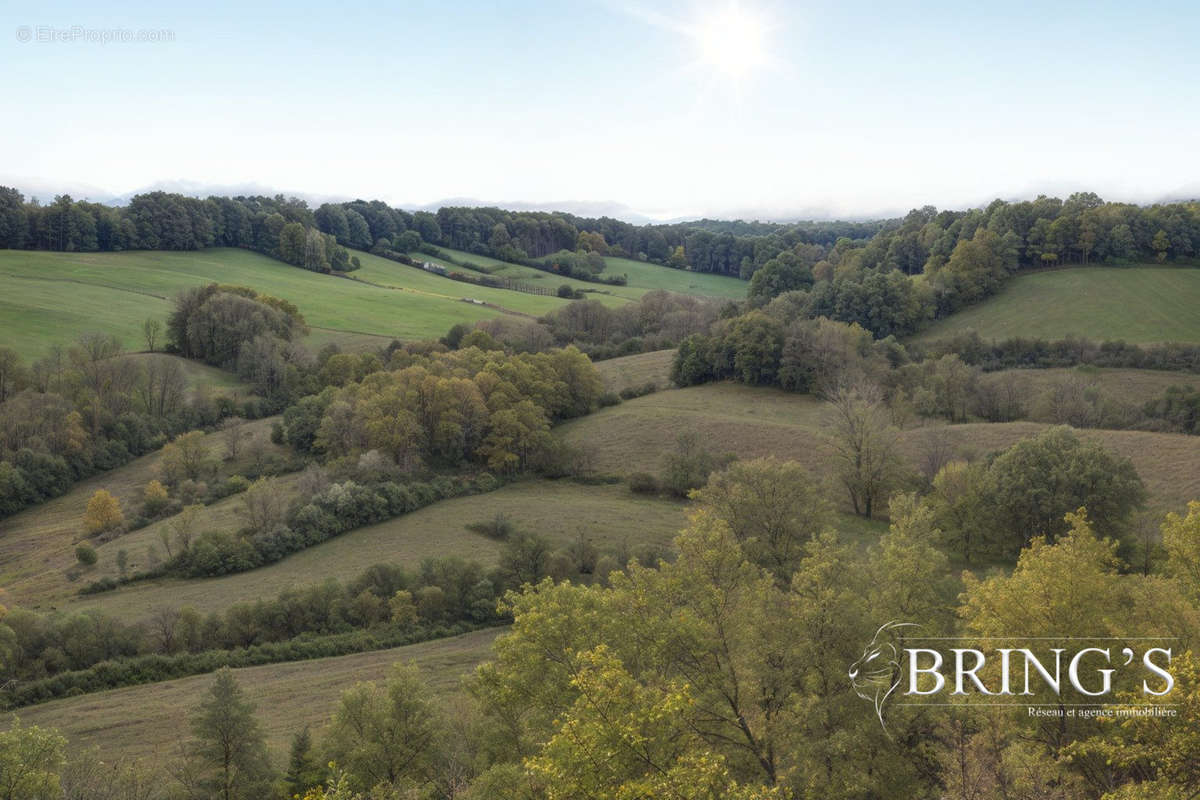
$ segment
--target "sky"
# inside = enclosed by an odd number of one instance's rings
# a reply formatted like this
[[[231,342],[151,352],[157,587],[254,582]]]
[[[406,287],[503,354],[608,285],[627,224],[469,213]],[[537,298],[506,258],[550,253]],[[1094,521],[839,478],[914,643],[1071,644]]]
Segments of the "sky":
[[[946,209],[1083,189],[1135,203],[1200,194],[1200,48],[1200,2],[857,2],[853,0],[642,0],[264,3],[211,1],[206,3],[8,2],[0,7],[0,79],[5,111],[0,129],[0,182],[44,198],[57,191],[104,200],[153,186],[260,187],[317,198],[378,198],[406,208],[458,197],[509,205],[593,203],[628,217],[738,216],[748,218],[868,216],[930,204]],[[113,30],[135,37],[143,30],[155,41],[115,41]]]

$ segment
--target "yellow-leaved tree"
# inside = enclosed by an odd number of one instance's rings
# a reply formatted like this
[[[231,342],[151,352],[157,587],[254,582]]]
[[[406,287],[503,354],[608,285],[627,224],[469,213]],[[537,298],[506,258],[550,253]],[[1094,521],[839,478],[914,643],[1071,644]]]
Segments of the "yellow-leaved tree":
[[[90,535],[101,533],[120,526],[125,521],[118,499],[106,490],[101,489],[96,491],[88,501],[83,520],[85,528]]]

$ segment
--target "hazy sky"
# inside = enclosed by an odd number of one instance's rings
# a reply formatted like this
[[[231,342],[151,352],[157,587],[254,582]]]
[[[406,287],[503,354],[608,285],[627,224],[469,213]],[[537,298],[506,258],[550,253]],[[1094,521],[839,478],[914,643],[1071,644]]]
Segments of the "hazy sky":
[[[838,213],[863,214],[927,204],[954,208],[1002,198],[1091,188],[1112,199],[1148,200],[1175,194],[1200,194],[1199,2],[924,2],[633,0],[264,4],[232,2],[122,4],[93,0],[73,3],[4,3],[0,13],[0,87],[4,88],[0,180],[35,193],[62,186],[98,196],[180,179],[215,185],[253,184],[316,195],[378,197],[400,205],[464,196],[498,202],[612,201],[649,215]],[[111,29],[171,31],[173,42],[87,42]]]

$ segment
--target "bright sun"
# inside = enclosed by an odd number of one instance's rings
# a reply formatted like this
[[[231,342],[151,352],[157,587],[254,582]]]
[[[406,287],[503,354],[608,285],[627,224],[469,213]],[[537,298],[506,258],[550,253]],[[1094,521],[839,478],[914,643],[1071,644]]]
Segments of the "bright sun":
[[[731,78],[744,78],[762,66],[766,61],[766,42],[768,27],[764,18],[758,13],[735,2],[728,3],[705,11],[688,32],[699,50],[702,61],[718,73]]]

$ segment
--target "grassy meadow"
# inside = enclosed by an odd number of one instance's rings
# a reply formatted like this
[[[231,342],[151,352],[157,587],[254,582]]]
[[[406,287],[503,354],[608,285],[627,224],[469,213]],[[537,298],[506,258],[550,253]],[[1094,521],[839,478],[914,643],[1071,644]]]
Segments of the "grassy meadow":
[[[594,299],[611,306],[617,306],[639,298],[649,290],[645,288],[630,286],[613,286],[556,275],[549,272],[452,249],[440,247],[440,251],[456,261],[471,263],[489,270],[489,274],[521,281],[531,285],[556,290],[561,285],[566,284],[577,290],[586,292],[589,299]],[[414,253],[413,257],[439,265],[451,270],[464,271],[464,268],[444,258],[440,258],[421,253]]]
[[[65,580],[43,582],[43,603],[52,600],[61,609],[97,608],[129,620],[144,619],[161,608],[191,605],[207,613],[307,585],[324,578],[352,579],[374,564],[394,562],[415,570],[424,558],[458,556],[491,567],[496,563],[504,543],[466,529],[468,524],[490,521],[503,514],[518,530],[543,536],[556,548],[566,548],[581,537],[591,541],[601,552],[635,550],[640,545],[666,545],[686,524],[686,503],[634,495],[623,485],[586,486],[567,481],[530,480],[512,484],[490,493],[451,499],[378,524],[357,529],[253,571],[206,579],[169,579],[141,582],[97,595],[73,597]],[[101,566],[110,562],[122,545],[138,555],[157,538],[146,528],[98,548]],[[205,522],[217,527],[235,525],[236,496],[206,509]],[[282,491],[290,491],[288,478],[283,479]]]
[[[99,330],[117,335],[128,350],[144,349],[140,326],[147,317],[165,318],[172,308],[172,299],[179,290],[211,282],[245,285],[296,303],[312,329],[308,341],[314,349],[332,341],[349,350],[386,345],[391,339],[437,338],[458,322],[470,323],[505,313],[540,316],[569,302],[556,297],[469,285],[362,252],[355,252],[363,267],[345,277],[313,273],[244,249],[219,248],[190,252],[143,251],[90,253],[0,250],[0,278],[7,288],[0,300],[0,340],[29,360],[42,356],[50,345],[69,343],[82,332]],[[621,259],[609,259],[610,271],[630,273],[630,286],[620,287],[580,281],[456,251],[447,254],[495,268],[495,274],[555,289],[565,282],[607,305],[620,305],[640,297],[648,290],[662,288],[683,293],[735,298],[744,297],[746,283],[733,278],[692,273]],[[456,269],[451,263],[422,255],[430,261]],[[463,302],[466,297],[487,305]]]
[[[68,253],[0,250],[0,278],[7,288],[0,302],[0,339],[30,360],[43,354],[50,344],[68,344],[82,332],[99,330],[117,335],[130,351],[145,348],[139,326],[150,315],[163,320],[172,309],[172,298],[178,291],[211,282],[246,285],[297,304],[312,329],[310,344],[315,348],[325,343],[386,345],[392,338],[411,339],[441,336],[456,322],[471,322],[496,316],[498,310],[461,301],[466,289],[483,301],[517,302],[534,296],[500,290],[477,292],[471,287],[396,264],[396,282],[402,289],[381,288],[350,279],[307,271],[247,250],[222,248],[191,252],[138,251],[118,253]],[[557,304],[565,302],[552,298],[538,298]],[[374,266],[373,257],[362,257]]]
[[[986,340],[1018,336],[1058,339],[1073,335],[1099,340],[1122,340],[1133,343],[1178,342],[1200,342],[1200,268],[1143,266],[1134,268],[1082,267],[1015,275],[997,295],[939,321],[914,338],[918,341],[929,341],[973,329]]]
[[[748,286],[747,282],[735,277],[675,269],[624,258],[607,257],[603,276],[626,275],[628,280],[628,285],[645,289],[665,289],[674,292],[737,300],[745,299]]]
[[[618,392],[623,389],[641,387],[651,382],[663,389],[671,386],[670,373],[676,350],[668,349],[604,360],[596,362],[596,368],[605,384],[606,391]]]
[[[269,749],[277,761],[285,760],[291,736],[309,724],[316,735],[332,715],[342,693],[360,681],[384,681],[394,662],[416,663],[434,694],[452,703],[464,677],[489,656],[491,644],[502,629],[490,629],[403,647],[330,658],[253,667],[234,670],[237,681],[257,707],[257,718],[265,733]],[[102,759],[111,760],[118,758],[170,760],[177,756],[179,744],[190,735],[183,714],[196,706],[213,681],[209,674],[66,698],[19,710],[22,724],[56,728],[68,737],[72,751],[98,748]]]
[[[1087,386],[1096,388],[1122,401],[1140,406],[1148,401],[1161,397],[1170,386],[1185,386],[1200,387],[1200,375],[1172,371],[1100,368],[1086,365],[1070,368],[1004,370],[997,374],[1014,375],[1023,386],[1022,394],[1028,398],[1051,386],[1069,379]]]
[[[660,392],[637,398],[562,425],[557,432],[569,442],[592,451],[598,471],[625,474],[641,471],[657,473],[680,433],[694,432],[711,452],[736,454],[740,458],[772,456],[799,461],[820,478],[830,478],[829,451],[826,441],[829,413],[827,405],[811,396],[729,383],[719,383]],[[1200,438],[1179,434],[1105,430],[1081,430],[1079,435],[1101,441],[1106,447],[1131,459],[1150,492],[1149,509],[1156,513],[1184,510],[1188,501],[1200,497]],[[963,457],[981,456],[1005,448],[1048,427],[1034,422],[947,424],[934,423],[909,427],[902,432],[901,449],[912,465],[916,464],[934,430],[946,438],[955,453]]]
[[[554,296],[544,296],[503,289],[475,286],[380,257],[361,252],[355,252],[361,263],[361,268],[347,274],[351,280],[363,281],[404,292],[420,293],[432,297],[461,301],[463,297],[477,299],[503,310],[537,317],[564,305],[567,301]]]
[[[604,293],[609,293],[616,298],[636,299],[647,291],[661,289],[684,294],[741,300],[745,299],[748,283],[735,277],[686,271],[626,258],[606,257],[606,269],[601,274],[606,277],[625,275],[628,281],[625,286],[611,286],[561,277],[539,270],[447,248],[438,248],[446,255],[458,261],[469,262],[491,270],[492,274],[523,280],[556,288],[563,283],[568,283],[576,288],[595,291],[593,298],[605,301]],[[459,268],[449,262],[421,254],[416,256],[452,268]]]

